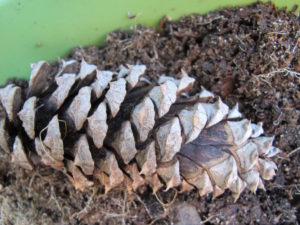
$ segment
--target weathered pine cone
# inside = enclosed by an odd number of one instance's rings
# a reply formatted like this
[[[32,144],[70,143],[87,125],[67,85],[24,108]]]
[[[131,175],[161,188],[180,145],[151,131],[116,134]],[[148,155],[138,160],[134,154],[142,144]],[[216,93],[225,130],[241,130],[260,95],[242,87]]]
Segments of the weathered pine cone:
[[[264,189],[262,178],[268,180],[273,177],[277,168],[274,162],[268,159],[278,153],[279,149],[272,146],[273,137],[260,136],[263,132],[262,124],[255,124],[246,119],[242,119],[237,105],[231,109],[218,98],[203,88],[201,92],[191,97],[185,97],[195,81],[183,71],[180,79],[165,76],[161,76],[157,84],[152,84],[142,77],[147,67],[143,65],[121,67],[119,71],[99,71],[95,65],[88,64],[83,59],[81,63],[74,60],[63,62],[57,75],[49,78],[50,65],[43,61],[33,65],[32,71],[28,87],[20,87],[10,83],[0,90],[1,103],[0,140],[1,148],[11,155],[12,162],[28,170],[33,170],[35,166],[47,165],[64,172],[77,189],[83,190],[94,185],[96,181],[104,185],[106,192],[117,186],[123,185],[130,191],[134,191],[144,184],[150,186],[154,192],[160,189],[178,188],[182,191],[188,191],[196,188],[201,196],[211,193],[216,197],[223,193],[225,189],[230,189],[236,199],[247,186],[253,193],[259,188]],[[79,72],[75,72],[77,67]]]

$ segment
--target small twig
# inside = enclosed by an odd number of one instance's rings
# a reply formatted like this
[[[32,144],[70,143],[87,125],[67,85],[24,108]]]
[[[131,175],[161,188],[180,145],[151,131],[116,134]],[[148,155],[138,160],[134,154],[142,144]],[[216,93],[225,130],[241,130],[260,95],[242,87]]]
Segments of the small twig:
[[[210,24],[216,20],[224,19],[224,16],[220,15],[222,16],[217,16],[213,18],[208,20],[208,21],[198,23],[196,24],[202,26]]]
[[[204,224],[210,221],[214,218],[220,215],[221,214],[215,214],[217,215],[213,215],[202,221],[201,222],[200,224]]]
[[[133,192],[139,202],[142,204],[145,209],[147,213],[151,220],[152,218],[153,220],[153,217],[149,209],[145,203],[144,200],[143,202],[139,195]]]
[[[300,151],[300,147],[299,147],[295,149],[290,152],[287,156],[289,158],[290,157],[297,152]]]
[[[165,212],[167,208],[168,208],[175,202],[178,192],[176,189],[172,189],[175,190],[175,193],[173,198],[170,203],[166,203],[162,202],[162,201],[158,196],[155,192],[154,194],[159,203],[163,206]]]

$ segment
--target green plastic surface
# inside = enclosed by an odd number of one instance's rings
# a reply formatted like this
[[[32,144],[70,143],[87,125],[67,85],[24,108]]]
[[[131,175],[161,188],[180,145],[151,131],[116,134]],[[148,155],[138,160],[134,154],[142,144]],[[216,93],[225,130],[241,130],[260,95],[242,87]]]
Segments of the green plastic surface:
[[[221,7],[228,6],[245,5],[254,1],[248,0],[143,0],[0,0],[0,84],[4,83],[9,77],[19,77],[28,78],[30,74],[30,64],[42,59],[52,61],[64,56],[75,46],[84,46],[94,44],[100,45],[104,43],[106,34],[118,28],[128,29],[136,24],[142,24],[148,26],[155,26],[163,15],[169,16],[173,19],[177,19],[183,15],[193,13],[204,13]],[[275,5],[292,7],[299,0],[277,0]],[[136,19],[130,19],[128,15],[138,15]]]

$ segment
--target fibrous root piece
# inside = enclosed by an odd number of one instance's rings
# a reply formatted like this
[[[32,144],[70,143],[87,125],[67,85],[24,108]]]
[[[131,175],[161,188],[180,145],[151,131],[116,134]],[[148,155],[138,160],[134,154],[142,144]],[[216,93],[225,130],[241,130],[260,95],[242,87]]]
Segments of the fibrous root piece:
[[[26,169],[34,169],[36,164],[50,166],[65,173],[77,190],[83,190],[99,183],[105,187],[105,193],[116,187],[125,188],[129,191],[136,191],[146,184],[151,187],[154,193],[160,190],[178,189],[182,192],[197,189],[201,196],[211,193],[215,199],[228,188],[232,193],[235,201],[246,187],[255,193],[257,189],[264,189],[263,180],[269,180],[273,178],[277,169],[276,164],[270,159],[281,151],[273,145],[274,137],[264,137],[262,123],[257,124],[243,118],[236,105],[231,109],[218,97],[203,87],[200,93],[190,97],[189,91],[195,81],[183,69],[178,77],[161,76],[156,84],[147,85],[141,79],[147,68],[143,65],[133,65],[121,66],[118,71],[99,71],[97,67],[82,60],[78,74],[71,69],[62,68],[55,78],[48,78],[50,65],[42,61],[35,66],[27,89],[10,84],[0,89],[0,147],[11,156],[14,163]],[[36,126],[35,118],[45,118],[46,127]],[[76,68],[80,64],[75,60]]]

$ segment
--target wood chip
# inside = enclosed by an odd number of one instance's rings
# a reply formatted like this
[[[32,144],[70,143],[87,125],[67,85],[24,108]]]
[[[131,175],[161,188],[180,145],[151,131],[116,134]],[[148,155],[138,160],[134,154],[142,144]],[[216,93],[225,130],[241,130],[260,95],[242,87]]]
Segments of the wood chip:
[[[63,161],[64,157],[64,148],[63,141],[61,137],[61,134],[59,124],[58,116],[56,114],[51,120],[48,125],[47,128],[47,134],[44,141],[43,141],[45,145],[46,146],[51,150],[51,154],[55,159],[59,161]]]
[[[108,128],[107,121],[107,109],[106,104],[107,103],[104,102],[100,103],[96,110],[88,119],[88,134],[91,136],[96,147],[100,149],[103,145],[103,142],[106,136]]]
[[[83,125],[86,120],[88,113],[91,107],[91,101],[90,103],[91,95],[91,88],[89,87],[84,87],[80,89],[78,94],[73,100],[67,111],[67,115],[71,118],[74,124],[77,131],[81,129]]]
[[[74,74],[67,74],[67,73],[57,77],[55,79],[58,86],[56,90],[54,91],[49,99],[49,102],[54,105],[56,109],[59,109],[61,107],[65,100],[68,96],[72,87],[74,84],[76,80],[76,75]]]
[[[116,133],[113,141],[112,144],[113,147],[122,159],[125,164],[128,164],[135,156],[137,152],[135,145],[135,141],[130,122],[126,121],[122,123],[120,130]]]
[[[13,145],[12,163],[14,163],[19,166],[20,166],[25,169],[30,170],[34,169],[33,168],[26,155],[23,144],[19,136],[16,136],[15,141]]]
[[[16,86],[12,84],[10,84],[0,89],[0,99],[3,106],[5,110],[10,122],[11,122],[15,121],[17,113],[20,110],[22,103],[21,88]]]
[[[141,169],[140,174],[142,174],[146,176],[149,176],[155,172],[157,167],[155,151],[155,143],[153,140],[145,149],[139,152],[136,156],[136,160],[138,164]]]
[[[51,67],[47,62],[43,61],[39,61],[38,63],[30,65],[32,69],[29,82],[29,88],[32,95],[36,95],[41,94],[46,90],[48,89],[49,85],[49,81],[48,81],[51,70]]]
[[[172,160],[176,153],[180,151],[181,146],[182,142],[181,129],[179,121],[180,120],[176,117],[175,117],[169,121],[161,126],[158,130],[156,134],[156,139],[160,149],[161,158],[161,162],[166,162]]]
[[[26,100],[21,111],[19,111],[18,115],[26,132],[30,139],[34,139],[35,135],[35,110],[37,99],[35,96],[32,97]]]
[[[175,83],[167,80],[167,81],[159,86],[154,87],[149,93],[149,97],[153,100],[158,110],[159,117],[161,117],[165,115],[169,110],[171,106],[176,100],[177,87]]]
[[[108,88],[109,83],[112,79],[114,73],[110,71],[101,71],[97,70],[96,79],[91,85],[92,89],[96,96],[96,98],[100,98],[100,97],[105,89]]]
[[[126,93],[126,83],[125,79],[121,78],[116,81],[110,82],[110,87],[105,97],[111,112],[113,118],[114,117],[115,117],[119,111],[121,104],[124,101]]]
[[[132,121],[138,132],[140,141],[144,142],[148,137],[149,132],[153,129],[155,122],[155,111],[153,103],[149,97],[145,97],[142,102],[137,105],[134,109],[131,115],[131,117]]]
[[[127,83],[128,81],[129,87],[130,89],[134,88],[138,82],[140,77],[141,76],[145,73],[146,67],[145,65],[128,65],[129,69],[129,73],[127,77],[126,78]]]
[[[198,103],[190,110],[183,109],[178,115],[181,124],[183,128],[183,129],[186,139],[185,143],[188,143],[196,139],[199,135],[202,130],[205,126],[207,121],[207,116],[205,111],[201,104]]]
[[[74,147],[75,151],[75,156],[74,165],[75,165],[81,168],[85,175],[92,175],[94,170],[94,161],[91,154],[89,147],[88,141],[86,135],[81,135]]]

